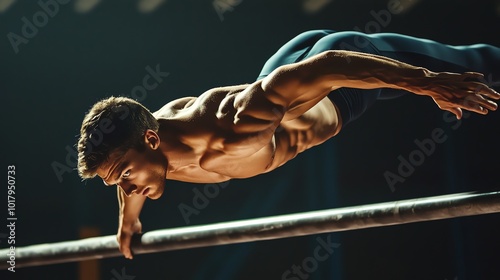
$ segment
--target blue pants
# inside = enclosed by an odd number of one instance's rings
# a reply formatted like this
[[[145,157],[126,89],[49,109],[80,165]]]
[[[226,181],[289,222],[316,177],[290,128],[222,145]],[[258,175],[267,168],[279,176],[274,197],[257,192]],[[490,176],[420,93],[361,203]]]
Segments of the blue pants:
[[[428,40],[393,33],[367,34],[349,31],[337,32],[329,30],[315,30],[302,33],[284,45],[266,62],[258,78],[263,79],[279,66],[294,63],[328,50],[348,50],[380,55],[438,72],[460,72],[473,71],[482,73],[491,81],[498,81],[500,77],[500,48],[484,44],[478,44],[466,46],[451,46]],[[356,119],[378,99],[389,99],[404,95],[405,91],[390,89],[379,89],[367,90],[348,88],[341,88],[330,92],[329,97],[338,107],[342,118],[343,126]]]

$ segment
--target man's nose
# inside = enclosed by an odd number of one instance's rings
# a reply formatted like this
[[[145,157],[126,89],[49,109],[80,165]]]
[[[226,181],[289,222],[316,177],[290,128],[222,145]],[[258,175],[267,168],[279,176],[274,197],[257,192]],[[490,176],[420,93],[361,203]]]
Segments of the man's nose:
[[[126,182],[123,182],[118,185],[120,187],[121,187],[124,192],[127,196],[129,196],[137,190],[137,186],[135,184],[131,184]]]

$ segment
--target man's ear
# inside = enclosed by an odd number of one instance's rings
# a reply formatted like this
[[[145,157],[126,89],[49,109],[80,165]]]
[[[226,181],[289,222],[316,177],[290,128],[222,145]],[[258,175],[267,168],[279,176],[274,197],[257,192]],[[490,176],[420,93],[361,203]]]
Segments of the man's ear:
[[[151,149],[155,150],[159,147],[160,143],[160,138],[158,134],[154,131],[150,129],[148,129],[145,134],[145,144],[151,148]]]

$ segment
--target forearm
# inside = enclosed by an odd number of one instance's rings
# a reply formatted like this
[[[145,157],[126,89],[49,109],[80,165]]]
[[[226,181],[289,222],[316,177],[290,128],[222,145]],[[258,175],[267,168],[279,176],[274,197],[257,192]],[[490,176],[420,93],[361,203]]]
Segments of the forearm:
[[[333,90],[342,87],[365,89],[382,88],[392,88],[405,90],[419,94],[423,94],[421,88],[435,73],[424,68],[411,65],[385,57],[362,53],[347,51],[327,51],[298,63],[282,66],[265,78],[262,85],[264,90],[271,93],[271,99],[276,103],[288,108],[293,108],[312,100],[320,100]]]
[[[131,240],[133,235],[142,231],[142,225],[139,219],[139,215],[141,211],[145,201],[146,197],[141,195],[131,195],[130,197],[126,196],[121,188],[117,188],[117,193],[119,205],[119,223],[117,237],[119,248],[126,258],[132,259],[133,255],[130,246]]]
[[[119,205],[119,224],[128,223],[133,223],[139,219],[139,216],[145,201],[147,197],[139,195],[132,195],[129,197],[125,195],[121,188],[117,188],[117,193]]]

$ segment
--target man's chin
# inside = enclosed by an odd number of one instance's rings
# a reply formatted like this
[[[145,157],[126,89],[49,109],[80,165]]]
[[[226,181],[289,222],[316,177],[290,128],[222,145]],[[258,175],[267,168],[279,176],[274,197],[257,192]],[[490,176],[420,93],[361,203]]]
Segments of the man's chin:
[[[151,194],[146,197],[150,198],[152,200],[156,200],[160,198],[162,196],[162,192],[158,192],[158,193]]]
[[[159,199],[162,195],[164,191],[164,189],[162,186],[161,188],[157,188],[153,193],[147,195],[147,197],[153,200],[155,200]]]

